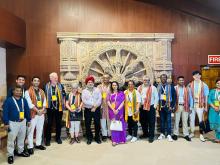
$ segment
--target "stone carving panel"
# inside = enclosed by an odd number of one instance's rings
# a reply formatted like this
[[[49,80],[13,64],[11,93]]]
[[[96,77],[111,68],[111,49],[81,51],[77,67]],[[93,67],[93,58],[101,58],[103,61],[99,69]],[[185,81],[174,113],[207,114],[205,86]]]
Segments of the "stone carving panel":
[[[90,74],[94,75],[96,79],[96,82],[100,82],[101,78],[104,73],[110,73],[112,80],[117,80],[121,84],[130,79],[137,81],[142,79],[143,75],[147,74],[151,79],[153,81],[159,81],[159,76],[164,73],[168,75],[171,79],[172,70],[171,53],[171,42],[174,37],[174,33],[102,33],[98,34],[72,33],[67,33],[57,33],[57,37],[60,44],[60,64],[61,82],[67,87],[71,82],[76,81],[84,82],[85,77]]]

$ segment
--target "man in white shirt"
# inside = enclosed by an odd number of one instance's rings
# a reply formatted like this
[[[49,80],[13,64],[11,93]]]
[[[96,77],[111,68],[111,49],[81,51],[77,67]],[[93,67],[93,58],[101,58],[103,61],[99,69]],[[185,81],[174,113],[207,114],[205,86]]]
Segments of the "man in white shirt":
[[[144,76],[143,79],[143,84],[139,86],[137,90],[141,95],[140,117],[140,122],[142,127],[143,133],[143,135],[139,138],[149,138],[149,142],[152,143],[154,140],[155,124],[156,114],[156,110],[158,103],[159,100],[157,88],[150,83],[150,79],[148,76]]]
[[[100,110],[100,106],[102,102],[102,96],[100,91],[98,88],[94,87],[94,81],[95,81],[93,76],[88,76],[85,81],[86,85],[86,87],[82,92],[82,101],[85,109],[84,113],[85,117],[86,133],[87,139],[87,144],[90,145],[92,141],[93,137],[93,135],[91,129],[91,125],[92,119],[94,119],[95,129],[95,141],[99,144],[101,143],[100,136],[100,115],[101,117]]]
[[[28,132],[28,150],[29,154],[34,154],[33,146],[34,148],[33,141],[33,137],[35,129],[36,127],[36,146],[35,148],[42,150],[43,150],[47,149],[43,146],[42,145],[42,137],[44,124],[46,109],[46,99],[45,94],[43,90],[39,88],[40,82],[40,78],[38,77],[33,77],[32,80],[32,85],[25,93],[25,97],[28,103],[29,109],[30,107],[31,117],[31,126]]]

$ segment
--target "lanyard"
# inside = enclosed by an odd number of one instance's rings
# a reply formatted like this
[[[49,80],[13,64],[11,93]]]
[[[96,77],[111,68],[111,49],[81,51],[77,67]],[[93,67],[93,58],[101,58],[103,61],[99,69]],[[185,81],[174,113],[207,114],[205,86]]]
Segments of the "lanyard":
[[[199,97],[199,95],[201,92],[201,81],[199,81],[198,88],[198,90],[196,90],[195,85],[195,81],[194,84],[194,93],[195,97]]]
[[[128,98],[129,102],[132,102],[133,98],[133,92],[136,92],[133,90],[132,92],[128,91]],[[130,98],[130,94],[132,94],[132,98]]]
[[[36,91],[35,89],[36,100],[38,101],[42,101],[40,93],[40,91]]]
[[[51,95],[53,95],[53,86],[51,86]],[[55,86],[55,95],[57,95],[57,86]]]
[[[24,104],[23,98],[21,98],[22,100],[22,109],[23,111],[21,111],[19,106],[18,106],[17,102],[13,96],[12,98],[17,108],[18,112],[24,112]]]
[[[163,92],[164,95],[166,95],[166,84],[164,89],[163,85],[161,85]]]

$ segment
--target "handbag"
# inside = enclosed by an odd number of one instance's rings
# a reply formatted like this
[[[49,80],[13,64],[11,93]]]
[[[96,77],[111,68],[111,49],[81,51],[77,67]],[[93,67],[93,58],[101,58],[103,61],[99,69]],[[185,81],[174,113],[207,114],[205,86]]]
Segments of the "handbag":
[[[122,131],[123,130],[122,127],[122,122],[119,120],[112,120],[110,126],[110,130],[113,131]]]

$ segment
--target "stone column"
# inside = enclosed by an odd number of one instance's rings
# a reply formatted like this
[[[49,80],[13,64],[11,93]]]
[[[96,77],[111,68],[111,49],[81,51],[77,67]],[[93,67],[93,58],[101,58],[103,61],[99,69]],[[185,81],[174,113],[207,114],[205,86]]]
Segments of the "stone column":
[[[65,87],[68,92],[69,90],[70,85],[73,81],[77,80],[79,72],[79,66],[77,60],[77,40],[76,40],[72,38],[61,38],[60,41],[60,73],[61,83],[64,84]]]

